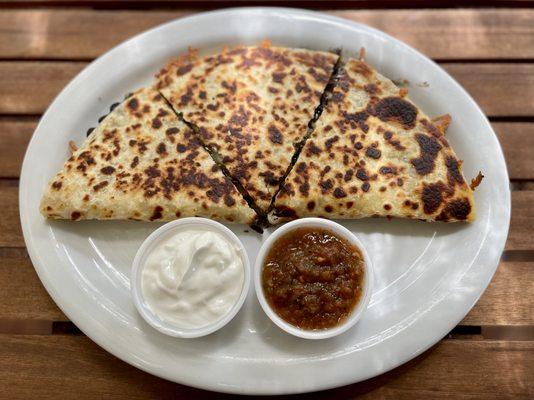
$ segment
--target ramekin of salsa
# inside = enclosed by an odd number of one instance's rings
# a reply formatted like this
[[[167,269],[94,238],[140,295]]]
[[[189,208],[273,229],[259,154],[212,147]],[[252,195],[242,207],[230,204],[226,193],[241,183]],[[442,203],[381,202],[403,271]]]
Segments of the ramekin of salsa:
[[[286,332],[299,337],[311,339],[322,339],[336,336],[350,329],[360,318],[367,307],[371,295],[372,285],[372,264],[362,244],[354,234],[340,224],[322,218],[305,218],[290,222],[274,231],[261,247],[255,266],[255,287],[258,299],[263,309],[273,322]]]

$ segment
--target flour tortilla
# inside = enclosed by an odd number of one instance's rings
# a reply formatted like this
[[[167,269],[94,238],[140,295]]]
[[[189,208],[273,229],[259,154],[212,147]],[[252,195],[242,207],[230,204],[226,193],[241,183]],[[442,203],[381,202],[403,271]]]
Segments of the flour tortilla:
[[[238,223],[251,223],[255,216],[234,186],[222,173],[188,127],[178,119],[159,93],[152,89],[141,89],[113,110],[64,164],[63,168],[49,183],[41,202],[41,213],[48,218],[77,220],[88,219],[127,219],[149,221],[167,221],[181,217],[198,216]]]
[[[451,119],[443,116],[434,122],[406,97],[406,91],[399,88],[362,61],[350,59],[342,71],[339,82],[311,137],[307,142],[276,200],[271,220],[311,216],[334,218],[393,217],[412,218],[430,221],[473,221],[476,213],[473,192],[466,182],[462,172],[461,164],[443,133]]]
[[[306,136],[309,122],[312,118],[331,75],[338,56],[333,53],[266,46],[251,46],[226,50],[218,54],[202,58],[193,54],[185,55],[170,63],[158,74],[156,86],[171,103],[175,109],[183,113],[184,119],[200,128],[200,133],[205,144],[218,153],[220,162],[226,166],[232,176],[240,182],[260,209],[267,210],[283,176],[291,163],[291,158],[295,150],[294,145]]]

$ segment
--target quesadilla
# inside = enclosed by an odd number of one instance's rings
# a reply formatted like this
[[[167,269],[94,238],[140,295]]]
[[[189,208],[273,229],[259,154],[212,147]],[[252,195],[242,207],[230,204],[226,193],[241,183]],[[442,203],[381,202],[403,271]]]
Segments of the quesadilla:
[[[67,160],[62,169],[50,182],[41,201],[41,213],[48,218],[77,220],[84,219],[121,219],[166,221],[181,217],[196,216],[241,223],[251,223],[255,216],[233,184],[223,174],[192,132],[174,113],[159,93],[153,89],[140,89],[113,110],[89,136],[80,148]]]
[[[475,217],[475,207],[473,192],[466,182],[462,172],[461,164],[444,135],[444,131],[450,120],[447,116],[434,122],[407,98],[405,89],[401,89],[360,60],[350,59],[341,71],[338,83],[332,93],[331,98],[316,125],[316,129],[303,148],[297,162],[289,174],[275,201],[275,207],[270,219],[315,216],[331,218],[356,218],[380,216],[413,218],[431,221],[473,221]]]
[[[183,56],[167,65],[157,76],[156,88],[167,98],[175,109],[183,113],[184,120],[196,126],[202,141],[216,156],[219,161],[248,193],[260,210],[267,211],[281,180],[290,165],[295,145],[307,135],[308,125],[313,118],[323,92],[329,80],[338,56],[332,53],[306,50],[273,47],[267,46],[240,47],[211,56],[202,58],[193,53]]]

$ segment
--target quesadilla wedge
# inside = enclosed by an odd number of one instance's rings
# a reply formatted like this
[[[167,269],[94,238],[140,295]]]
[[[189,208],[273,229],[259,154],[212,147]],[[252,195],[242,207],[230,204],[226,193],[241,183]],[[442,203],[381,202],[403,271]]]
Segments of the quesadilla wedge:
[[[77,220],[84,219],[121,219],[165,221],[188,216],[199,216],[240,223],[251,223],[255,216],[233,184],[222,173],[191,131],[174,113],[159,93],[153,89],[140,89],[113,110],[89,136],[80,148],[67,160],[62,169],[50,182],[41,201],[41,213],[48,218]]]
[[[356,218],[382,216],[412,218],[433,221],[473,221],[475,217],[475,206],[472,189],[465,182],[460,162],[444,136],[444,131],[450,121],[450,117],[443,117],[434,122],[406,98],[406,89],[400,89],[365,63],[351,58],[341,71],[339,80],[313,134],[306,143],[276,199],[272,220],[310,216],[321,216],[329,218]]]
[[[168,64],[157,76],[156,88],[168,99],[175,109],[183,113],[184,120],[198,127],[198,133],[203,143],[217,155],[218,161],[226,167],[232,177],[237,180],[248,193],[259,209],[267,211],[281,180],[290,165],[295,145],[307,135],[308,124],[314,117],[315,108],[319,105],[321,96],[329,80],[338,57],[333,53],[296,49],[267,46],[240,47],[203,58],[188,54]]]

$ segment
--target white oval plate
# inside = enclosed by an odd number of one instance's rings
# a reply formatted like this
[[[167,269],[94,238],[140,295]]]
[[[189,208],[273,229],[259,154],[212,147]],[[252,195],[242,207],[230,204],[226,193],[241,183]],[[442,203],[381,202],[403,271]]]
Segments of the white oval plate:
[[[225,392],[256,394],[294,393],[330,388],[367,379],[402,364],[436,343],[465,316],[487,286],[498,264],[508,231],[510,212],[510,194],[506,166],[498,141],[483,113],[468,94],[442,69],[412,48],[379,31],[341,19],[314,12],[277,8],[244,8],[205,13],[171,22],[134,37],[99,58],[79,74],[58,96],[43,117],[32,138],[25,157],[20,181],[20,212],[25,241],[36,270],[45,287],[64,313],[87,335],[105,349],[136,367],[170,380],[196,387]],[[264,39],[286,46],[320,49],[339,47],[356,54],[362,45],[366,48],[368,62],[391,79],[407,79],[410,83],[410,97],[432,116],[448,113],[454,118],[447,134],[459,157],[463,159],[466,177],[474,177],[480,168],[486,177],[476,192],[478,218],[474,224],[429,224],[416,221],[361,220],[343,223],[361,238],[372,257],[375,268],[375,289],[368,309],[359,324],[346,333],[333,339],[313,342],[292,337],[275,326],[262,311],[252,290],[238,316],[221,331],[200,339],[176,339],[164,336],[146,324],[137,313],[130,296],[129,279],[132,260],[141,242],[159,225],[133,222],[47,222],[38,213],[38,205],[46,183],[61,166],[67,156],[68,140],[83,142],[86,131],[109,106],[128,92],[147,83],[166,60],[193,47],[209,52],[225,44],[256,43]],[[263,237],[252,232],[247,234],[245,226],[232,226],[232,230],[243,240],[253,265]]]

